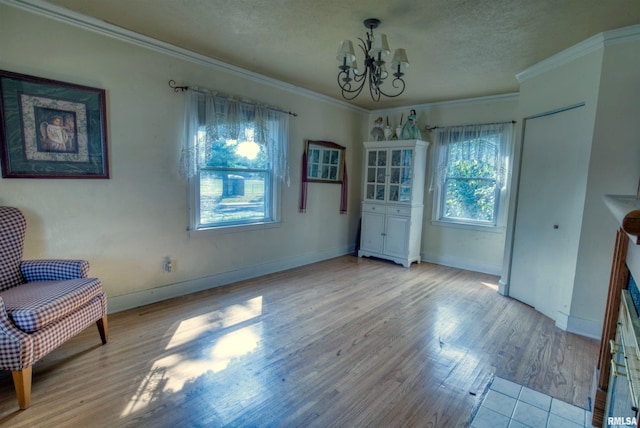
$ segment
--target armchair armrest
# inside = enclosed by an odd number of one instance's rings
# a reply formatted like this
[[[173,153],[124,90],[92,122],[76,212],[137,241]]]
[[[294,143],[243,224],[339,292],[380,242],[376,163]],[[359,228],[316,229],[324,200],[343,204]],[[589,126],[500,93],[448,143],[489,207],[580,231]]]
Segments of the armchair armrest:
[[[33,340],[29,335],[15,327],[8,315],[2,298],[0,295],[0,341],[1,347],[0,370],[21,370],[33,363]]]
[[[58,260],[53,259],[49,260],[36,260],[22,261],[20,267],[24,278],[26,282],[46,281],[50,281],[74,279],[87,277],[89,269],[89,263],[85,260]]]

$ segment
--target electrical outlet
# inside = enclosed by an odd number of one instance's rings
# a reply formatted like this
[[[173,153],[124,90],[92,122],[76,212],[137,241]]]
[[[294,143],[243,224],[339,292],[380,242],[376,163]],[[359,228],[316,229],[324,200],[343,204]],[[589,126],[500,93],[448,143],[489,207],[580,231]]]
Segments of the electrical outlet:
[[[169,256],[166,256],[163,262],[163,271],[166,272],[171,272],[173,267],[173,263]]]

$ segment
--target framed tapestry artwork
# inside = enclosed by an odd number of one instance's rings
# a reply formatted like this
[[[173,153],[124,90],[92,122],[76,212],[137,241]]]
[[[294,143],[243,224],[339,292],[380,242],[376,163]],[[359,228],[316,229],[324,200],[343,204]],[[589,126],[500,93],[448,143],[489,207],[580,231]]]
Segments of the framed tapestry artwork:
[[[107,143],[105,90],[0,70],[0,156],[3,178],[109,178]]]

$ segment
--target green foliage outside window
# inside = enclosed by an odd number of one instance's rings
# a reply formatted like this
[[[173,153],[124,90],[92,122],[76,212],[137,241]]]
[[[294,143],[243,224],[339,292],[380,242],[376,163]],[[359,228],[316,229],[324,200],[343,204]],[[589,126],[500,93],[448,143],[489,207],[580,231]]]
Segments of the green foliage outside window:
[[[443,218],[458,219],[493,223],[495,219],[496,195],[496,170],[495,165],[497,156],[496,147],[492,142],[485,140],[473,140],[450,145],[448,168],[444,187],[443,204]]]

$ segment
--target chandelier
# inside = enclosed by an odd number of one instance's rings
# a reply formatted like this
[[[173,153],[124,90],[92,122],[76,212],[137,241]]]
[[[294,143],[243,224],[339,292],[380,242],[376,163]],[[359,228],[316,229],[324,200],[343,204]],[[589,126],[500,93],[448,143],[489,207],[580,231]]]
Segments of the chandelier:
[[[409,65],[405,49],[400,48],[395,50],[390,66],[394,78],[391,82],[391,87],[387,92],[381,87],[389,76],[384,58],[390,54],[387,38],[386,34],[373,34],[373,30],[379,26],[380,20],[373,18],[364,20],[364,24],[368,31],[365,40],[358,38],[360,48],[364,54],[364,69],[359,69],[351,40],[342,40],[337,53],[337,59],[340,63],[337,78],[343,97],[348,100],[353,100],[361,93],[367,81],[372,99],[377,103],[381,96],[396,97],[402,94],[405,89],[405,83],[402,77]]]

